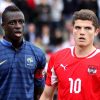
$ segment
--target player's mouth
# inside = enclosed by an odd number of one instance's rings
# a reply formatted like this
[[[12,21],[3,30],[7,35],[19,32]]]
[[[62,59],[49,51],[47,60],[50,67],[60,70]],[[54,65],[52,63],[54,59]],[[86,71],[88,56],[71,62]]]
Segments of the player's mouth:
[[[84,42],[86,39],[83,37],[79,37],[81,38],[78,38],[80,42]]]
[[[22,32],[20,31],[16,31],[15,34],[15,36],[20,37],[22,36]]]

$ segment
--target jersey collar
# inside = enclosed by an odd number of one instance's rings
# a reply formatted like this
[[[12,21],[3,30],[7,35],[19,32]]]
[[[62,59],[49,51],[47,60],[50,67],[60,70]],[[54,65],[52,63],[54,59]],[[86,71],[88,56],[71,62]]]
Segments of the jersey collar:
[[[12,45],[12,43],[8,41],[3,38],[3,39],[0,40],[1,43],[6,46],[11,47]]]
[[[0,42],[4,45],[8,47],[13,47],[12,43],[8,41],[3,38],[3,39],[0,40]],[[23,47],[23,44],[25,44],[25,40],[23,38],[23,43],[21,47]]]

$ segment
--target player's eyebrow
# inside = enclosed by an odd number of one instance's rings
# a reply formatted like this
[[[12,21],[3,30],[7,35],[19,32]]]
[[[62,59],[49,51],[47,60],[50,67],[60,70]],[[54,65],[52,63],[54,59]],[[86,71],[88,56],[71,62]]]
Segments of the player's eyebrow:
[[[75,29],[81,29],[81,26],[75,26]]]
[[[90,26],[88,26],[84,28],[87,29],[89,30],[92,29]]]

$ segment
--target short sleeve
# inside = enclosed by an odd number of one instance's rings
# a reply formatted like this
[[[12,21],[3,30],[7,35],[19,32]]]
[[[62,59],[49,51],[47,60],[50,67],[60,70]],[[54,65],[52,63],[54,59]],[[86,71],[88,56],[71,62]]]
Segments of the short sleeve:
[[[39,50],[37,57],[37,66],[36,70],[34,74],[34,82],[35,84],[34,85],[39,87],[43,87],[45,83],[44,70],[44,68],[46,64],[46,58],[44,52],[40,51]]]
[[[56,76],[54,65],[55,67],[54,62],[55,62],[54,55],[52,55],[49,61],[48,66],[46,80],[46,84],[49,85],[53,85],[57,83],[58,82],[57,75]]]

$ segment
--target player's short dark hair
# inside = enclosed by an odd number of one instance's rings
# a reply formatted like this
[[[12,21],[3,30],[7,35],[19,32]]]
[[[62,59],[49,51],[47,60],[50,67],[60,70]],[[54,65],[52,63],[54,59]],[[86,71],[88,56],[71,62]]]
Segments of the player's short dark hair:
[[[92,10],[87,9],[83,9],[79,11],[76,11],[73,15],[73,21],[72,19],[73,26],[75,24],[75,20],[79,20],[77,19],[84,20],[88,20],[92,21],[94,26],[96,27],[94,28],[98,28],[99,27],[99,23],[98,19],[96,15]]]
[[[13,5],[10,6],[7,7],[7,9],[6,7],[3,13],[2,14],[2,22],[4,22],[6,17],[6,14],[9,12],[18,12],[16,11],[22,12],[17,6]]]

